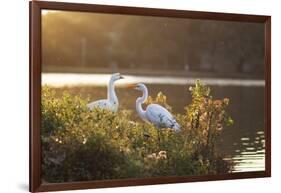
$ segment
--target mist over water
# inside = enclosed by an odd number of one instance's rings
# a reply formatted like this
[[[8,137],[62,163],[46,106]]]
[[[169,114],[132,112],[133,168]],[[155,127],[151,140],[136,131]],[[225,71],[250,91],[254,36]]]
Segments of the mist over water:
[[[218,86],[238,86],[245,87],[243,86],[265,87],[265,80],[251,79],[218,78],[212,77],[214,78],[199,77],[195,78],[171,76],[154,76],[132,75],[124,75],[125,79],[118,81],[115,85],[122,85],[132,83],[144,82],[148,84],[159,84],[178,85],[182,85],[193,84],[198,78],[204,83],[209,85]],[[111,75],[112,74],[90,74],[68,73],[42,73],[42,84],[49,84],[55,87],[70,86],[88,85],[101,86],[106,86]]]

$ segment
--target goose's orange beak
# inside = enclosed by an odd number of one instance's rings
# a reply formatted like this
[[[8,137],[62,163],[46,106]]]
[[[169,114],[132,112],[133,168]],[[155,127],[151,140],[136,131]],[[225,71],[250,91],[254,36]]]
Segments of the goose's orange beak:
[[[127,88],[134,88],[138,85],[136,84],[128,84],[124,86]]]

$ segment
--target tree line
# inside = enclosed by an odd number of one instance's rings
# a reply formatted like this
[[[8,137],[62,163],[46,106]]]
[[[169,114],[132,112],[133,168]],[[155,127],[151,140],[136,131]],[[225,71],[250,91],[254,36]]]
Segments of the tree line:
[[[108,70],[112,71],[117,70],[122,72],[122,70],[144,72],[153,72],[157,71],[186,73],[190,72],[227,73],[252,74],[262,77],[264,70],[264,28],[263,24],[254,23],[188,19],[122,15],[58,11],[54,12],[49,12],[42,17],[42,44],[43,56],[42,61],[43,71],[56,71],[67,72],[71,71],[84,72],[99,72],[103,70]]]

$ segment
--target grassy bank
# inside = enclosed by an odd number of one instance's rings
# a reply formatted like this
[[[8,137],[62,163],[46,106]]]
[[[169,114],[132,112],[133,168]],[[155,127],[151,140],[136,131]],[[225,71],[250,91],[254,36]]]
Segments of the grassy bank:
[[[169,129],[163,129],[160,133],[160,142],[158,138],[158,133],[156,128],[135,118],[136,112],[124,109],[115,114],[108,111],[95,109],[91,113],[86,107],[88,100],[65,92],[62,97],[57,98],[54,89],[43,86],[42,95],[42,126],[41,133],[42,139],[43,179],[48,182],[59,182],[127,178],[139,178],[165,176],[197,175],[225,173],[230,172],[233,166],[231,162],[223,160],[223,156],[216,151],[215,144],[219,140],[222,129],[229,124],[233,124],[233,120],[227,114],[228,99],[214,100],[210,94],[210,88],[197,81],[195,85],[189,88],[192,98],[191,103],[187,105],[183,114],[176,114],[176,118],[182,128],[181,132],[175,133]],[[163,93],[159,93],[155,98],[150,97],[147,103],[158,103],[164,106],[172,112],[172,107],[167,104],[167,98]]]

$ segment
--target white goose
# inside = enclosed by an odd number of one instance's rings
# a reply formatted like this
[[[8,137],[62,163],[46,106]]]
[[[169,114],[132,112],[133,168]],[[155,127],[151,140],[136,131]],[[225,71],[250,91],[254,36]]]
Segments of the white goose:
[[[113,112],[117,112],[118,108],[119,105],[117,96],[116,95],[114,86],[114,82],[118,80],[123,79],[122,75],[119,73],[116,73],[112,74],[110,79],[109,82],[107,89],[107,99],[104,99],[92,102],[88,104],[87,103],[87,107],[91,110],[92,110],[95,108],[105,109],[109,110]]]
[[[140,83],[136,84],[129,85],[129,87],[133,87],[137,90],[139,90],[143,92],[143,96],[142,97],[138,97],[136,101],[136,109],[141,119],[147,122],[149,122],[156,126],[158,129],[165,128],[170,128],[177,132],[180,131],[180,126],[172,115],[168,110],[161,106],[157,104],[151,104],[147,106],[146,110],[142,109],[142,104],[146,101],[148,96],[148,92],[147,88],[144,84]]]

